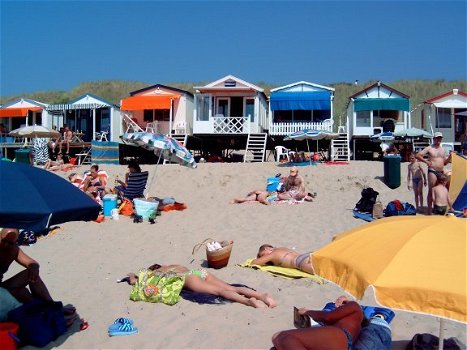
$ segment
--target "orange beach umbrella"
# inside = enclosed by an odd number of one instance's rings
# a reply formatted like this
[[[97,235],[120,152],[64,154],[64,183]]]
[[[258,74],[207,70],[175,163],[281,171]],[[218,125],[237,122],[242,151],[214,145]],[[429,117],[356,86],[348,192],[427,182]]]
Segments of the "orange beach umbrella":
[[[449,215],[447,216],[398,216],[380,219],[356,228],[335,237],[333,242],[313,253],[313,265],[318,275],[335,283],[360,300],[369,286],[373,287],[376,299],[380,305],[392,308],[424,313],[467,323],[467,287],[466,260],[467,220]]]

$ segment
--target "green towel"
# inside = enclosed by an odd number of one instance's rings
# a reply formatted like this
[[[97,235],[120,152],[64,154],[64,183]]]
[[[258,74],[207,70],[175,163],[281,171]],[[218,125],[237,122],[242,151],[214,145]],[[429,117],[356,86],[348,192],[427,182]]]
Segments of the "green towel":
[[[242,264],[237,264],[237,266],[251,268],[267,272],[275,276],[281,277],[287,279],[308,278],[319,284],[324,284],[324,280],[320,277],[297,269],[281,267],[269,265],[264,266],[260,265],[252,264],[253,259],[248,259]]]

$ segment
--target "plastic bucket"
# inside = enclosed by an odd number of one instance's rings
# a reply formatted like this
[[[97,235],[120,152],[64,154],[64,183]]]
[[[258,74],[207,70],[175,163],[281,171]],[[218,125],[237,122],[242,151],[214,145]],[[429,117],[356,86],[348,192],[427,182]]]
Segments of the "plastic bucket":
[[[156,217],[156,213],[159,203],[158,201],[152,201],[139,199],[135,199],[133,200],[134,204],[134,207],[137,215],[141,216],[142,218],[146,220],[150,218],[154,218]]]
[[[116,209],[117,207],[117,196],[118,195],[108,194],[103,197],[103,212],[104,216],[111,216],[112,214],[112,209]]]
[[[0,339],[1,349],[4,350],[14,350],[18,349],[17,344],[15,338],[18,332],[19,326],[15,323],[7,322],[3,322],[1,323],[0,324]]]
[[[115,208],[111,210],[111,215],[113,220],[119,220],[119,212],[118,208]]]
[[[280,179],[279,177],[271,177],[267,179],[267,185],[266,189],[268,192],[272,192],[277,191],[278,187],[279,187]]]

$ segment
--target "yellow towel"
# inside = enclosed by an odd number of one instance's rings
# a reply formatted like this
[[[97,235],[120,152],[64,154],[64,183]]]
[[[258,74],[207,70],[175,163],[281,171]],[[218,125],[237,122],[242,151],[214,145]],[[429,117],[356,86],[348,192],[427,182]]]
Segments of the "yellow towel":
[[[260,265],[252,264],[251,263],[253,259],[248,259],[242,264],[237,264],[237,266],[251,268],[267,272],[275,276],[281,277],[287,279],[308,278],[319,284],[324,284],[324,280],[321,277],[307,273],[297,269],[281,267],[269,265],[264,266]]]

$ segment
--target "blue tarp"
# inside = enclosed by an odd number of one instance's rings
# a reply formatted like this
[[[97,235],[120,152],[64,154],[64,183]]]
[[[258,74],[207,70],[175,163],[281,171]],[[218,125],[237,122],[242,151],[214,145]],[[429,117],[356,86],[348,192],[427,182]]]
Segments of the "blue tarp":
[[[466,181],[461,191],[458,195],[457,198],[453,199],[454,201],[452,206],[454,207],[452,208],[458,211],[463,211],[466,207],[467,209],[467,181]]]
[[[331,110],[331,93],[327,91],[321,91],[317,92],[272,92],[270,100],[271,110],[327,110]]]
[[[101,208],[95,201],[68,181],[52,172],[24,164],[4,161],[0,161],[0,227],[7,227],[30,230],[36,232],[42,232],[51,226],[70,221],[95,220]]]

